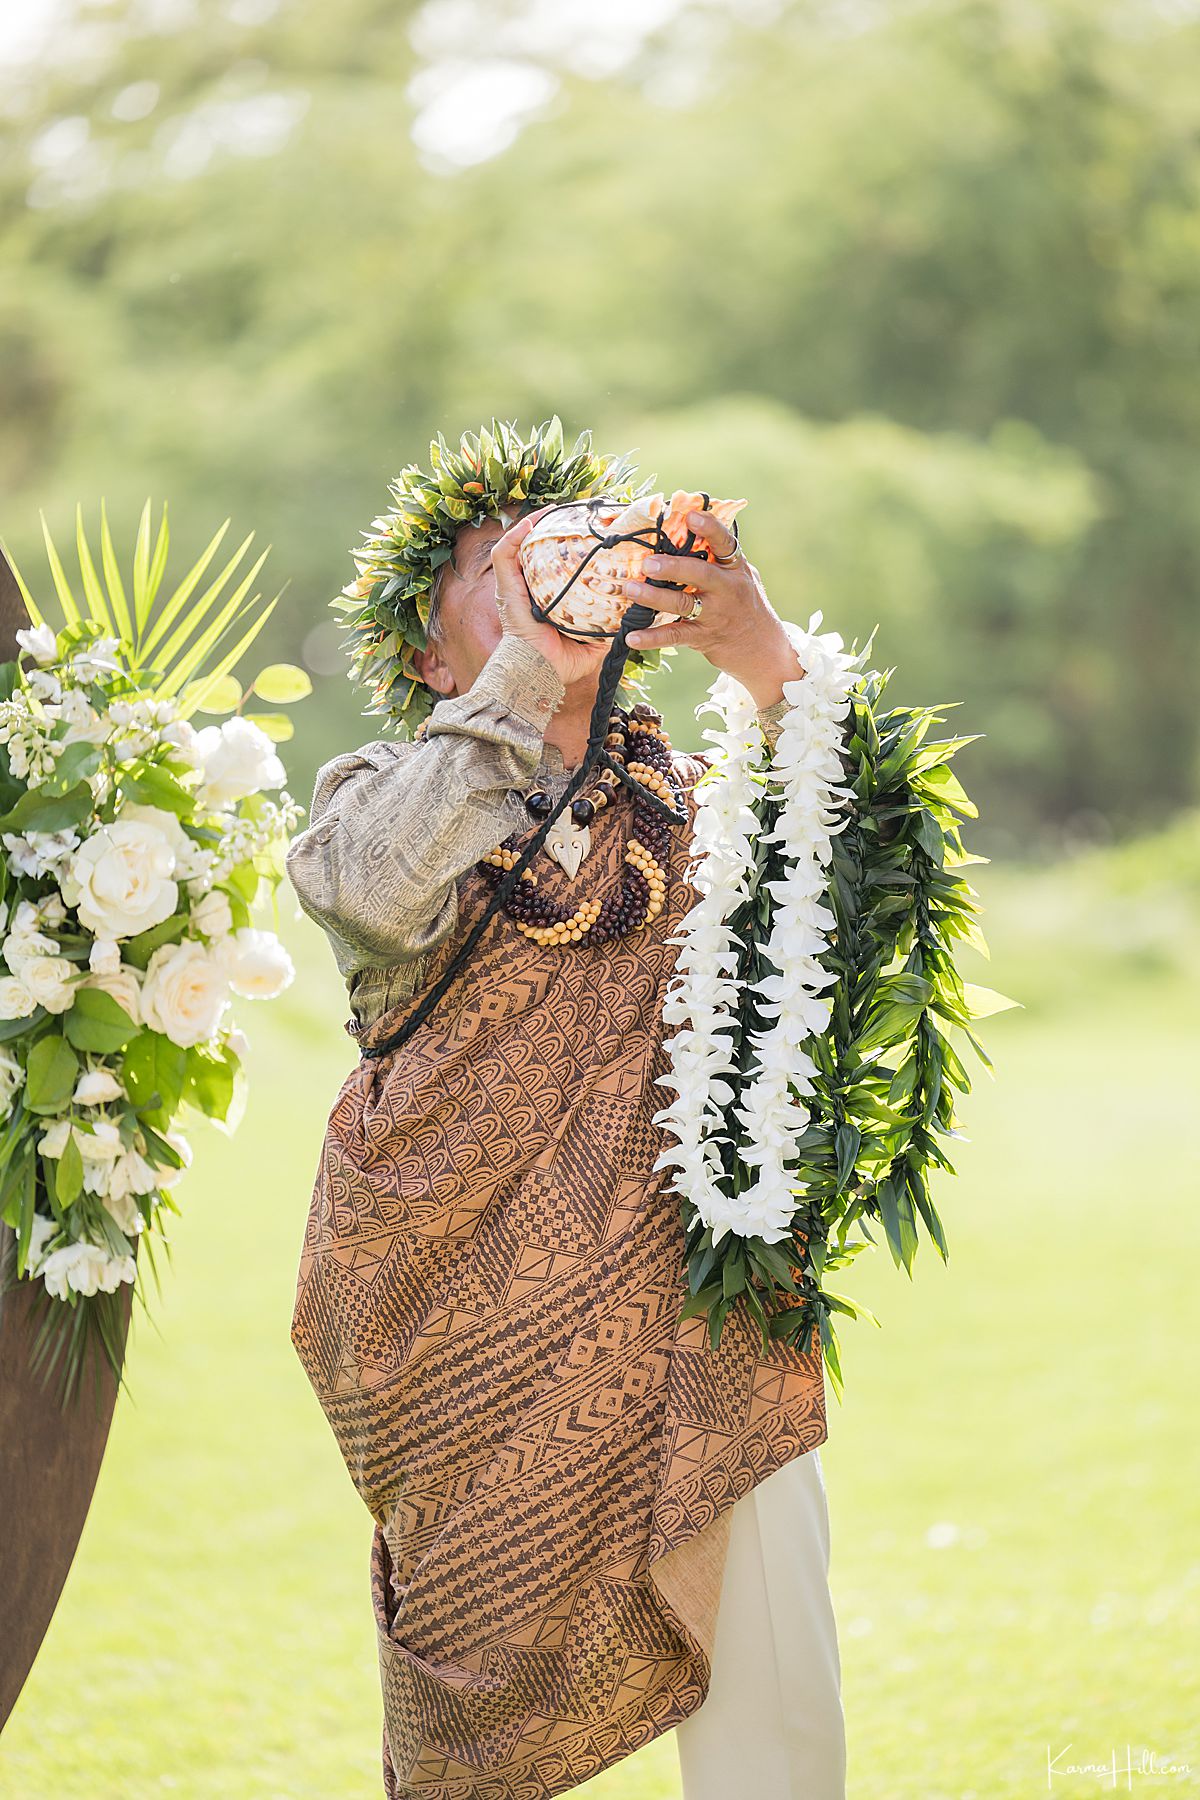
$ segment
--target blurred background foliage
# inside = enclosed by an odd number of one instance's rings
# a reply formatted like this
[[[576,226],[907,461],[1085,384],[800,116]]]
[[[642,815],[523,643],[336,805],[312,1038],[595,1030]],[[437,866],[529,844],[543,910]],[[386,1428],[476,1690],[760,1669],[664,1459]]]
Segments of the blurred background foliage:
[[[558,410],[569,434],[590,425],[599,449],[631,449],[660,483],[749,496],[743,536],[780,611],[863,639],[877,621],[876,660],[897,668],[897,699],[962,699],[955,727],[985,733],[962,770],[983,811],[976,849],[1044,853],[1161,824],[1196,799],[1200,396],[1200,24],[1184,0],[650,0],[635,10],[527,0],[342,0],[335,13],[315,0],[32,0],[28,40],[2,71],[0,528],[21,563],[38,565],[38,506],[58,532],[103,493],[127,537],[146,493],[168,498],[184,555],[225,516],[274,544],[267,573],[287,590],[269,651],[305,662],[319,696],[289,757],[300,796],[320,759],[365,737],[326,603],[351,572],[348,555],[401,465],[494,414],[528,423]],[[677,740],[695,743],[709,664],[685,656],[658,689]]]

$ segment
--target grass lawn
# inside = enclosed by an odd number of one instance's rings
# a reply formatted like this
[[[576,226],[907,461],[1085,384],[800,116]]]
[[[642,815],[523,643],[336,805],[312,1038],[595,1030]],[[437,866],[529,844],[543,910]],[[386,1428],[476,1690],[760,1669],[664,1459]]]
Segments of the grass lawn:
[[[1131,1782],[1168,1795],[1200,1790],[1198,1453],[1186,1344],[1193,1341],[1198,1172],[1193,1131],[1200,968],[1192,822],[1180,879],[1157,885],[1136,853],[1086,857],[1061,870],[981,870],[993,960],[970,974],[1026,1002],[984,1027],[998,1079],[982,1071],[963,1109],[958,1181],[936,1187],[951,1242],[947,1268],[925,1242],[911,1286],[882,1250],[843,1283],[882,1317],[883,1331],[847,1322],[841,1335],[848,1393],[821,1454],[830,1495],[853,1800],[1022,1800],[1047,1791],[1047,1745],[1059,1761],[1051,1792],[1090,1796],[1108,1784],[1063,1768],[1143,1752],[1190,1763],[1193,1773]],[[279,1003],[242,1013],[253,1040],[251,1109],[233,1140],[202,1128],[154,1327],[138,1315],[129,1364],[134,1398],[122,1398],[94,1505],[52,1629],[0,1747],[0,1795],[18,1800],[123,1800],[167,1793],[189,1800],[368,1800],[377,1794],[380,1711],[366,1572],[370,1527],[287,1338],[299,1246],[325,1115],[354,1051],[340,1030],[342,990],[318,933],[289,926],[302,977]],[[589,1800],[675,1800],[680,1788],[670,1736],[588,1786]]]

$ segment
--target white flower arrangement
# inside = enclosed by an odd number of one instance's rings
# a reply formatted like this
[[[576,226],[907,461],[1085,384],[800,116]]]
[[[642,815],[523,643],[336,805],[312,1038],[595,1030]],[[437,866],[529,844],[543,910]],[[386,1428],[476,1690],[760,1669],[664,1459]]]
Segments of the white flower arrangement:
[[[81,529],[80,560],[86,604],[75,601],[49,538],[50,562],[65,620],[61,630],[46,622],[22,581],[31,627],[17,633],[19,659],[0,668],[0,1216],[15,1233],[15,1277],[38,1281],[65,1309],[87,1306],[112,1359],[112,1317],[103,1317],[103,1299],[137,1278],[139,1240],[162,1230],[170,1192],[192,1155],[178,1122],[186,1108],[232,1127],[243,1104],[242,1037],[231,1020],[231,998],[272,999],[292,982],[293,964],[278,937],[252,923],[252,908],[274,892],[299,810],[288,794],[274,738],[291,734],[286,715],[240,716],[244,697],[230,671],[271,610],[244,599],[247,582],[226,598],[223,591],[238,557],[196,602],[188,599],[222,534],[171,597],[154,608],[165,560],[166,521],[151,556],[146,508],[134,560],[133,607],[127,602],[104,521],[102,589]],[[286,702],[310,691],[303,672],[275,664],[248,691]],[[64,1393],[78,1380],[80,1332],[51,1331],[45,1359],[70,1340]],[[234,715],[196,731],[188,716],[201,708]]]

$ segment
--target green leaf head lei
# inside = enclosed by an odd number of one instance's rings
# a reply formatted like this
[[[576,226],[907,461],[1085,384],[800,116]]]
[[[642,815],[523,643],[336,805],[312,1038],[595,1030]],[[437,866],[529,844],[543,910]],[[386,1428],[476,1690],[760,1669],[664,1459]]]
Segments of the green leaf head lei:
[[[347,632],[351,679],[362,684],[367,694],[366,714],[383,716],[400,737],[409,738],[432,709],[436,697],[420,678],[414,657],[425,646],[437,572],[452,556],[460,527],[493,518],[509,526],[525,513],[544,506],[601,496],[626,503],[650,491],[653,477],[634,487],[635,467],[626,456],[594,454],[589,430],[581,433],[568,453],[559,416],[553,415],[525,438],[514,421],[496,421],[474,433],[463,433],[457,450],[449,448],[441,432],[430,444],[430,472],[409,463],[389,485],[392,504],[363,534],[365,543],[351,552],[359,574],[332,603]],[[631,650],[621,685],[644,698],[643,678],[662,667],[663,652]]]

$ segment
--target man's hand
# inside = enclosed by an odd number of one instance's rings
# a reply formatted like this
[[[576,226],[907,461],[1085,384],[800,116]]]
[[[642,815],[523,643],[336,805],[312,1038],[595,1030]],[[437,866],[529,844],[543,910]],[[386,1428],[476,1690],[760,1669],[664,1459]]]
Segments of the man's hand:
[[[758,571],[742,555],[727,568],[692,556],[666,555],[646,558],[645,573],[691,588],[702,600],[702,617],[693,623],[686,615],[694,603],[691,597],[635,579],[622,583],[624,593],[662,612],[680,612],[677,621],[632,632],[626,641],[633,647],[644,649],[678,644],[696,649],[716,667],[743,683],[757,706],[763,709],[783,699],[783,683],[803,676],[805,672],[780,619],[769,602]],[[719,556],[732,555],[738,544],[732,532],[708,511],[688,513],[687,522]]]
[[[518,560],[518,548],[534,524],[550,507],[546,506],[522,517],[495,542],[491,563],[496,576],[497,604],[503,631],[507,634],[521,637],[534,644],[554,667],[565,685],[597,675],[609,645],[608,638],[585,643],[566,637],[551,624],[537,620],[533,615],[530,593]]]

